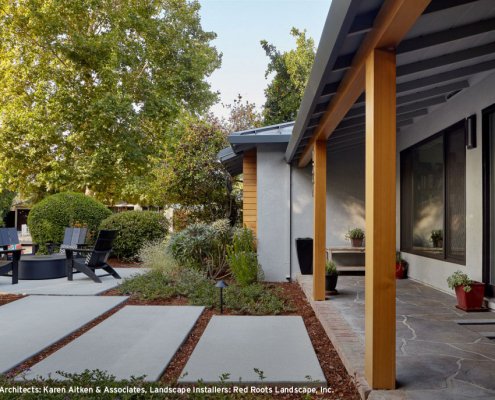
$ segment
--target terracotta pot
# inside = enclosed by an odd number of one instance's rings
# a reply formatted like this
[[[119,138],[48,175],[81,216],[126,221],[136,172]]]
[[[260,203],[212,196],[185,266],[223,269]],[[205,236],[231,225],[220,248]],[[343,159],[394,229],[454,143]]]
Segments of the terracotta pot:
[[[363,247],[363,239],[351,239],[351,243],[352,247]]]
[[[330,275],[326,275],[325,277],[326,287],[326,291],[335,291],[336,289],[337,282],[338,278],[338,274],[334,274]]]
[[[457,286],[455,289],[458,305],[459,308],[466,311],[472,310],[476,310],[481,309],[483,304],[484,292],[485,284],[478,282],[473,282],[471,285],[472,288],[470,292],[465,292],[463,286]]]

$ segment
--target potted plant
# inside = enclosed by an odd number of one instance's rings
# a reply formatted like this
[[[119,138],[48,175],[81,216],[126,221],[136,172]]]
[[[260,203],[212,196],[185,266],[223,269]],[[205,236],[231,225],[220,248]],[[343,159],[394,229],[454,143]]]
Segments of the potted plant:
[[[363,230],[359,228],[353,228],[348,231],[345,237],[351,241],[352,248],[353,247],[362,247],[365,234]]]
[[[432,230],[430,238],[430,240],[432,243],[434,248],[442,248],[443,246],[443,231],[441,230]]]
[[[486,310],[483,308],[484,290],[485,284],[471,280],[468,275],[459,270],[448,277],[447,281],[449,288],[454,289],[456,294],[458,304],[456,307],[466,311],[475,311]]]
[[[400,252],[396,252],[396,262],[395,267],[396,279],[403,279],[407,278],[408,264],[403,258],[402,260],[401,254]]]
[[[326,275],[325,279],[326,283],[326,290],[330,292],[336,293],[337,292],[336,288],[338,277],[338,273],[335,262],[331,261],[332,260],[327,260],[325,265]]]

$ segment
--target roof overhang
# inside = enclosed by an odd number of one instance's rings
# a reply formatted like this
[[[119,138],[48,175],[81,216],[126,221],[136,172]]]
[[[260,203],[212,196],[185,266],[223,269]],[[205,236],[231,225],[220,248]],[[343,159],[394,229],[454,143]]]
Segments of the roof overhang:
[[[281,124],[247,130],[233,133],[228,136],[230,146],[223,149],[219,152],[217,157],[227,170],[231,176],[238,175],[242,173],[243,152],[256,148],[260,145],[279,144],[287,144],[291,138],[294,122],[290,122]]]
[[[383,22],[391,23],[402,7],[412,7],[420,14],[409,20],[410,25],[394,46],[397,57],[397,130],[401,129],[411,124],[451,98],[460,91],[470,86],[486,73],[495,70],[495,8],[492,0],[440,0],[408,2],[404,0],[373,0],[367,1],[333,0],[318,49],[315,61],[295,123],[293,133],[286,152],[286,161],[305,165],[311,158],[312,144],[317,136],[319,140],[328,139],[328,148],[337,150],[363,144],[364,140],[365,110],[364,81],[360,92],[355,92],[353,101],[343,107],[342,91],[348,85],[349,75],[355,73],[356,63],[363,58],[363,49],[374,39],[378,48],[383,41],[377,40],[377,31],[383,28],[382,37],[390,34]],[[336,117],[335,106],[339,104],[344,111]],[[388,9],[390,20],[384,19]],[[403,13],[406,20],[407,13]]]

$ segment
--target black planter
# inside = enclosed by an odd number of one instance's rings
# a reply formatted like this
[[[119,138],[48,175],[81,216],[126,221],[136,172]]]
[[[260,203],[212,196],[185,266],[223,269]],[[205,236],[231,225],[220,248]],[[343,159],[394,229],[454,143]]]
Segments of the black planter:
[[[301,272],[302,275],[312,275],[313,271],[313,238],[296,238],[296,246],[298,259]]]
[[[336,290],[337,283],[338,279],[338,274],[334,274],[330,275],[326,275],[325,277],[326,285],[326,291],[335,292]]]

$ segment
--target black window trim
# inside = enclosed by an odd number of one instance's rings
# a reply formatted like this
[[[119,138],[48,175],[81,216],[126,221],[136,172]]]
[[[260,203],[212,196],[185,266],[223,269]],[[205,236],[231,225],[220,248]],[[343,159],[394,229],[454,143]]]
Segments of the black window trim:
[[[400,210],[399,214],[400,220],[400,248],[401,252],[412,254],[441,261],[453,263],[466,266],[466,242],[464,245],[464,257],[460,258],[447,255],[447,235],[451,234],[446,230],[447,216],[447,209],[448,205],[446,201],[447,193],[447,181],[446,162],[447,140],[444,140],[451,132],[461,128],[466,132],[466,120],[463,119],[428,137],[408,147],[400,152]],[[403,190],[402,186],[404,170],[403,165],[404,154],[440,137],[443,137],[443,159],[444,163],[443,174],[443,202],[444,206],[443,215],[443,232],[444,236],[443,241],[443,250],[441,254],[437,255],[413,249],[412,245],[410,248],[404,246],[405,241],[404,236],[402,216],[402,212],[405,200],[403,194]],[[466,203],[465,206],[465,214],[464,218],[466,219]],[[466,193],[463,200],[466,202]],[[466,158],[466,148],[464,145],[465,153]]]

